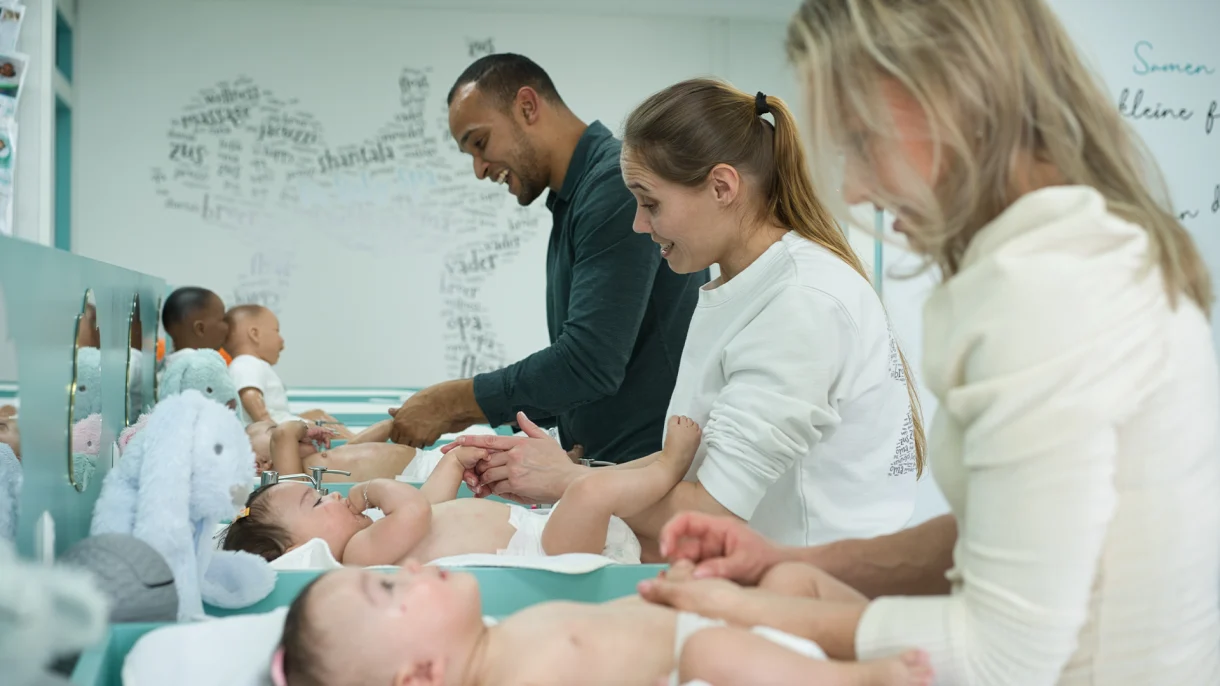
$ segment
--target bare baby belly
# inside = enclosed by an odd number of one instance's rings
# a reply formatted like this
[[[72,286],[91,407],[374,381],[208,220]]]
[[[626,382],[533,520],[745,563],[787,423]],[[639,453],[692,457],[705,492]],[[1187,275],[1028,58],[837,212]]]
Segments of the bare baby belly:
[[[350,476],[327,474],[324,481],[339,482],[359,482],[379,478],[394,478],[401,474],[415,456],[415,449],[405,446],[387,443],[367,443],[346,445],[311,455],[303,461],[306,468],[319,465],[334,469],[352,472]]]
[[[434,505],[430,534],[407,556],[425,562],[448,556],[477,553],[493,554],[506,547],[516,530],[508,521],[509,505],[497,502],[473,498],[463,498]]]

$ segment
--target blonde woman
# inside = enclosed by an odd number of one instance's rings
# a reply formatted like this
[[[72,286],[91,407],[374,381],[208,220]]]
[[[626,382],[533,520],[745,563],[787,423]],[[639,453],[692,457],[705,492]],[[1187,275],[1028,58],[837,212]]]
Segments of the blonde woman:
[[[666,415],[685,415],[704,427],[703,439],[688,475],[656,507],[627,521],[643,540],[655,540],[667,519],[683,509],[731,515],[770,537],[791,545],[809,545],[855,536],[873,536],[900,530],[912,515],[923,441],[918,402],[880,301],[843,232],[815,195],[794,118],[779,98],[747,94],[719,81],[695,78],[653,94],[628,116],[623,135],[622,174],[638,205],[633,230],[650,236],[673,272],[695,273],[717,263],[721,277],[701,288]],[[563,493],[538,487],[559,470],[527,469],[532,447],[546,447],[554,466],[569,461],[556,443],[504,437],[468,437],[463,443],[507,452],[500,467],[494,454],[482,472],[482,482],[507,482],[507,492],[551,501]],[[567,473],[582,469],[568,463]]]
[[[896,226],[945,276],[925,307],[925,379],[941,403],[929,440],[932,469],[952,509],[953,517],[875,541],[847,542],[804,551],[782,550],[725,521],[694,515],[677,518],[662,536],[663,551],[701,563],[702,575],[722,575],[824,598],[804,601],[714,580],[647,583],[645,595],[680,607],[799,633],[819,643],[832,658],[873,658],[911,647],[927,650],[940,684],[1176,684],[1220,684],[1220,386],[1208,319],[1213,292],[1197,250],[1170,210],[1154,167],[1044,0],[806,0],[791,24],[788,49],[809,95],[813,146],[823,173],[845,152],[843,194],[848,203],[872,202],[897,215]],[[774,564],[787,558],[822,562],[850,586],[866,580],[870,593],[887,593],[875,571],[890,568],[903,590],[935,588],[948,572],[948,595],[872,599],[804,567]],[[742,659],[723,649],[713,657]]]

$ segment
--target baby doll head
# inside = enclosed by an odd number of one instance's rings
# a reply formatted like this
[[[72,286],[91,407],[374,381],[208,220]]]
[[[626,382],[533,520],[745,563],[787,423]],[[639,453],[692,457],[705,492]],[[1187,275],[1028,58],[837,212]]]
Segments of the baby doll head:
[[[202,287],[182,287],[170,293],[163,306],[162,321],[165,331],[173,341],[175,350],[198,349],[220,350],[228,334],[224,303],[216,293]]]
[[[242,514],[237,516],[223,534],[223,549],[250,552],[271,561],[314,538],[321,538],[327,543],[336,560],[341,560],[346,545],[354,535],[371,524],[371,519],[364,514],[354,512],[347,501],[336,492],[323,497],[307,484],[295,482],[284,482],[258,488],[249,496]]]
[[[467,573],[449,573],[439,568],[409,562],[393,575],[354,567],[323,574],[303,590],[289,609],[276,662],[282,661],[283,677],[292,686],[369,683],[437,686],[447,683],[460,683],[463,671],[479,668],[472,658],[487,639],[477,578]]]
[[[284,347],[284,340],[281,335],[279,321],[275,314],[267,308],[259,305],[242,305],[231,309],[224,317],[229,324],[229,333],[224,347],[235,356],[245,354],[257,357],[272,365],[276,364]]]

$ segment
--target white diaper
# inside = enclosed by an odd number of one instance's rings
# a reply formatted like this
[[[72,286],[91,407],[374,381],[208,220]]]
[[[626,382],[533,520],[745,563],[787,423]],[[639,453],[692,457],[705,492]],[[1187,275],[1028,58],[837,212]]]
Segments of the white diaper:
[[[726,626],[725,621],[706,618],[697,614],[686,612],[679,612],[676,622],[674,648],[674,660],[675,668],[669,679],[670,686],[680,686],[677,667],[680,661],[682,651],[687,640],[693,635],[704,629]],[[751,629],[751,632],[806,657],[819,660],[829,659],[819,646],[811,641],[768,627],[758,626]],[[707,686],[705,681],[690,681],[684,686]]]
[[[497,552],[502,555],[525,556],[546,556],[542,543],[542,533],[553,510],[537,511],[521,506],[510,507],[509,522],[516,530],[506,549]],[[619,518],[611,516],[604,549],[602,554],[620,564],[640,564],[641,546],[638,539],[627,524]]]
[[[412,460],[396,479],[403,482],[416,483],[425,482],[444,456],[440,450],[427,450],[419,449]]]

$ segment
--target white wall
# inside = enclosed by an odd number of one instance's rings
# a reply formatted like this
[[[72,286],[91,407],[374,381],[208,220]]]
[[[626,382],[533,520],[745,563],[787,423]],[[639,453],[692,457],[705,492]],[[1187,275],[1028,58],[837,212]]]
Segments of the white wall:
[[[467,158],[456,153],[443,124],[443,93],[470,60],[466,40],[493,38],[495,50],[526,53],[547,69],[575,113],[617,129],[631,108],[650,93],[685,77],[715,74],[749,91],[763,90],[795,102],[796,88],[787,71],[781,43],[790,2],[758,3],[759,19],[695,14],[710,7],[727,15],[742,12],[738,3],[624,3],[628,16],[598,16],[602,3],[512,3],[512,14],[485,10],[506,4],[467,2],[442,5],[425,2],[191,2],[187,0],[117,0],[80,6],[76,97],[77,146],[74,248],[82,254],[160,276],[173,284],[194,283],[212,288],[230,300],[258,291],[277,299],[287,346],[280,370],[289,385],[425,385],[468,371],[461,362],[474,345],[481,365],[509,363],[545,345],[544,262],[550,217],[540,201],[527,212],[519,212],[504,192],[474,181]],[[312,116],[325,146],[359,141],[403,111],[397,80],[405,67],[431,67],[425,124],[438,152],[427,168],[445,177],[444,188],[406,204],[388,202],[358,221],[345,209],[350,198],[330,198],[323,212],[272,210],[264,200],[247,228],[200,218],[202,193],[173,178],[171,127],[203,89],[242,75]],[[468,274],[469,294],[443,297],[438,287],[450,267],[472,252],[496,257],[495,269]],[[248,191],[254,162],[246,148],[238,156]],[[216,173],[204,182],[213,204],[225,185]],[[472,343],[460,334],[474,320],[486,335]],[[519,239],[519,247],[487,251],[487,241]],[[234,135],[201,136],[198,141],[214,149]],[[472,223],[464,212],[474,207],[492,218]],[[277,178],[272,195],[288,186]],[[169,203],[196,210],[167,209]]]
[[[45,245],[52,245],[54,236],[54,205],[53,201],[55,94],[54,78],[56,10],[54,0],[31,0],[25,3],[26,9],[17,50],[27,54],[30,59],[18,109],[17,156],[14,178],[13,219],[13,236]]]

